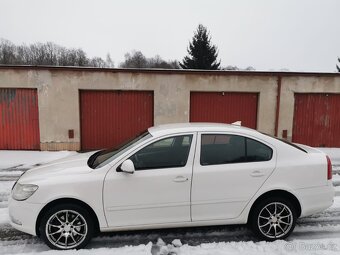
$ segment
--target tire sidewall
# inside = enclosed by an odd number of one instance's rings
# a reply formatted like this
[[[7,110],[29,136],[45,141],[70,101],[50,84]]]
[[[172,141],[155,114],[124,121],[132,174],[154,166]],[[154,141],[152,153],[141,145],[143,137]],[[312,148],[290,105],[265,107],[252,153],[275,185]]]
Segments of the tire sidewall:
[[[54,244],[49,241],[46,235],[46,226],[47,222],[52,215],[59,211],[66,210],[72,210],[82,215],[85,220],[86,221],[88,230],[87,229],[87,234],[83,241],[77,246],[71,249],[80,249],[85,247],[89,242],[93,236],[94,232],[94,224],[91,218],[91,216],[89,212],[81,206],[73,204],[60,204],[48,209],[43,216],[39,226],[40,237],[50,248],[58,250],[71,250],[69,249],[63,249],[54,245]]]
[[[288,199],[284,198],[277,197],[273,197],[271,198],[267,198],[261,201],[256,205],[255,206],[251,213],[250,218],[250,224],[249,224],[251,228],[254,233],[259,239],[269,241],[273,241],[287,238],[292,232],[294,230],[296,223],[297,216],[296,209],[293,205]],[[293,220],[292,225],[289,231],[284,235],[278,238],[270,238],[264,235],[260,230],[258,224],[258,218],[259,214],[264,207],[269,204],[274,202],[278,202],[283,204],[287,206],[291,211],[293,216]]]

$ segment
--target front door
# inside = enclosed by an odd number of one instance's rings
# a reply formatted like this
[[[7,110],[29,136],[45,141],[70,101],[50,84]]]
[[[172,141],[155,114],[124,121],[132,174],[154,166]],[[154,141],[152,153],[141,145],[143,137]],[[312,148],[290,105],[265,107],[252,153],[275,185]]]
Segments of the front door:
[[[192,170],[196,137],[194,133],[176,135],[159,138],[149,143],[143,148],[128,155],[121,161],[111,169],[106,177],[104,185],[104,209],[109,227],[117,227],[136,226],[162,224],[191,221],[190,210],[190,199]],[[121,172],[116,170],[122,162],[127,159],[132,159],[136,171],[132,174]]]

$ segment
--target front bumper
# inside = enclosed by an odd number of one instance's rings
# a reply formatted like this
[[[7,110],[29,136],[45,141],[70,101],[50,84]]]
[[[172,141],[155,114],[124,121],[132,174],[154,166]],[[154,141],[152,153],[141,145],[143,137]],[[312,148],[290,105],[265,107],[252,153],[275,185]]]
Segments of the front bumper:
[[[10,222],[13,227],[18,230],[32,235],[35,236],[37,235],[36,230],[36,223],[39,213],[44,206],[44,204],[28,203],[30,202],[24,201],[17,201],[11,198],[9,198],[9,212]]]

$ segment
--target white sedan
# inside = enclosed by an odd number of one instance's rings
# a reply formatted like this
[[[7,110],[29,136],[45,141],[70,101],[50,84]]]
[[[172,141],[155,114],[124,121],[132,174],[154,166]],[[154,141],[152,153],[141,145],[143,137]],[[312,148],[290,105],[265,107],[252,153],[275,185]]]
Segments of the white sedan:
[[[17,181],[13,188],[9,206],[9,211],[12,227],[30,234],[40,236],[50,248],[65,249],[83,248],[95,234],[102,232],[128,230],[235,224],[248,224],[260,239],[273,240],[285,238],[293,231],[297,218],[320,212],[332,205],[334,193],[332,182],[331,162],[325,154],[311,147],[292,144],[244,127],[224,124],[195,123],[163,125],[149,128],[147,132],[116,150],[106,150],[74,156],[29,170]]]

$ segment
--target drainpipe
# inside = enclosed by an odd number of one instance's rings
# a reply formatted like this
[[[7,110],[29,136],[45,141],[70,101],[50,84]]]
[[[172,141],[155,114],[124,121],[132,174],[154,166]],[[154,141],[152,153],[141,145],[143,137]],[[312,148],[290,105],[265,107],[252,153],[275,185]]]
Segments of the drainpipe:
[[[278,76],[277,79],[277,94],[276,107],[275,124],[275,135],[277,138],[278,134],[278,128],[279,118],[280,106],[281,90],[281,76]]]

